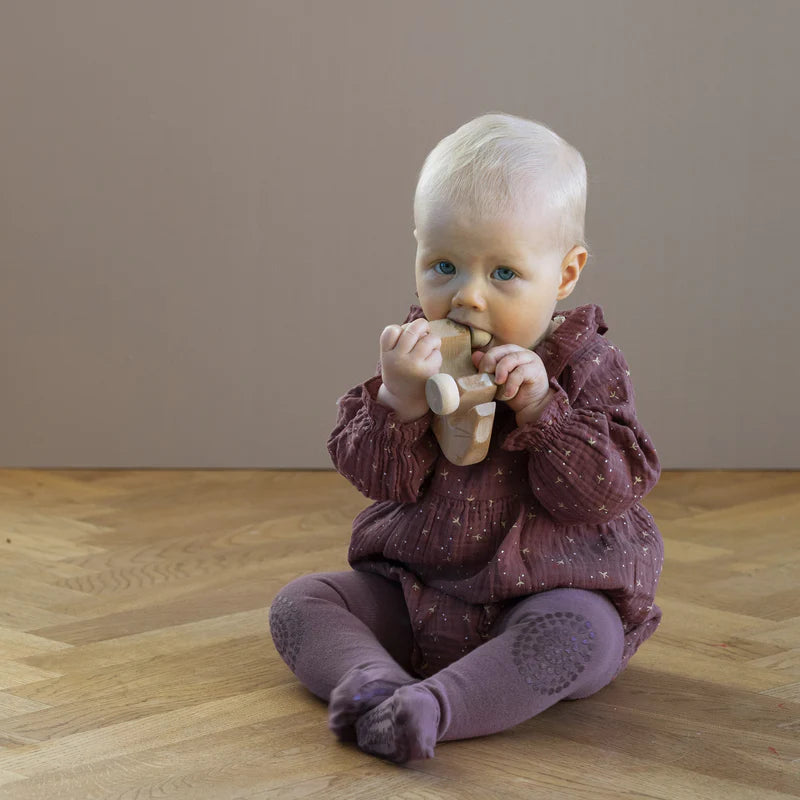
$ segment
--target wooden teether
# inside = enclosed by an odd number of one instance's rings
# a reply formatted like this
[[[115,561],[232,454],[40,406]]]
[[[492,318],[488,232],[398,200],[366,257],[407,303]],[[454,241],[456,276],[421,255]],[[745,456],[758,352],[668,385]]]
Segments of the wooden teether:
[[[496,405],[493,401],[498,388],[490,374],[477,372],[471,360],[472,346],[480,347],[491,341],[491,335],[481,331],[471,332],[469,328],[447,319],[430,321],[431,334],[441,337],[443,362],[440,372],[427,380],[426,387],[426,398],[429,406],[435,415],[432,428],[444,455],[454,464],[464,466],[480,462],[487,454],[491,436]]]

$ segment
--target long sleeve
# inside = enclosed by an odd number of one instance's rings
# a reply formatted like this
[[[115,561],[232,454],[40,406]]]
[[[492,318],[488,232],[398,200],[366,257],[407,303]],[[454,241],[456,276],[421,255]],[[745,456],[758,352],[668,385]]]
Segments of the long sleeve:
[[[336,469],[365,495],[374,500],[387,500],[406,503],[417,501],[423,483],[432,470],[439,454],[439,449],[431,429],[431,411],[416,421],[401,422],[391,409],[378,402],[377,394],[381,384],[379,375],[351,390],[338,401],[338,418],[327,444],[329,453]]]
[[[582,353],[578,362],[566,365],[557,379],[551,376],[550,385],[556,393],[539,420],[516,429],[506,439],[503,448],[529,451],[528,475],[532,491],[554,519],[565,524],[602,523],[616,517],[641,500],[655,485],[660,474],[660,465],[651,441],[637,420],[629,370],[621,351],[604,340],[600,340]]]

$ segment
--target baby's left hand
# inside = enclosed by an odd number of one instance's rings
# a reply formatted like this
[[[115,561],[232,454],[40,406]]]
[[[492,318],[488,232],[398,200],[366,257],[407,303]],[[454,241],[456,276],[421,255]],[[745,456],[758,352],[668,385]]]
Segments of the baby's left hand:
[[[505,384],[504,391],[498,393],[497,399],[502,400],[516,413],[518,426],[538,419],[553,393],[549,386],[549,379],[543,362],[539,355],[532,351],[513,344],[507,344],[491,348],[485,354],[478,351],[472,353],[473,363],[480,372],[493,373],[495,382],[500,385]]]

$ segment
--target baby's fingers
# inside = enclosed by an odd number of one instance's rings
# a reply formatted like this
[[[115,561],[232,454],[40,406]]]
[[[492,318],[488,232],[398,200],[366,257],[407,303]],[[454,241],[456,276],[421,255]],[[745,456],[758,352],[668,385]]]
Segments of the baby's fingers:
[[[412,353],[422,359],[429,357],[435,351],[440,351],[442,342],[441,337],[432,335],[428,335],[420,337],[413,348]]]
[[[381,352],[386,352],[396,349],[400,352],[407,353],[411,351],[420,338],[427,335],[430,329],[427,320],[422,318],[402,325],[392,324],[383,329],[380,339]]]
[[[533,363],[535,356],[530,351],[520,349],[502,356],[496,365],[495,370],[495,382],[499,384],[505,383],[510,374],[522,365]]]
[[[485,353],[478,351],[472,353],[473,363],[481,372],[490,373],[497,373],[499,365],[503,359],[511,353],[520,352],[529,352],[518,346],[513,344],[496,346]]]
[[[399,352],[407,354],[411,352],[422,337],[427,337],[430,333],[430,326],[427,320],[421,318],[402,325],[402,332],[397,341],[395,348]]]
[[[501,390],[499,391],[498,398],[504,400],[509,400],[515,397],[523,384],[527,382],[533,383],[536,377],[533,370],[529,365],[525,364],[514,368],[508,375]]]
[[[394,349],[403,331],[402,327],[399,325],[390,325],[385,327],[380,336],[380,348],[381,352],[387,352]]]

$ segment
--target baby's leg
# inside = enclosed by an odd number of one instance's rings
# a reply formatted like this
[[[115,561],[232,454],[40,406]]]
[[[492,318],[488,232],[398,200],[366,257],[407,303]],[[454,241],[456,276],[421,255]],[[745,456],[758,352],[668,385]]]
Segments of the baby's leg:
[[[276,648],[286,663],[304,685],[317,696],[329,702],[329,725],[341,739],[355,739],[354,723],[357,718],[386,699],[400,686],[412,683],[418,680],[409,674],[413,635],[401,588],[397,583],[374,574],[351,571],[310,575],[296,579],[281,590],[270,608],[270,628]]]
[[[611,681],[619,666],[624,646],[624,631],[619,615],[610,601],[602,594],[578,589],[557,589],[520,600],[498,624],[497,636],[426,680],[398,689],[392,697],[357,720],[356,729],[360,749],[400,762],[432,756],[436,741],[482,736],[510,728],[542,712],[560,700],[590,696]]]

